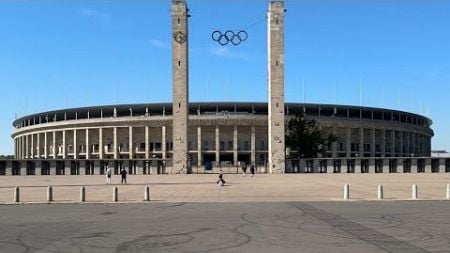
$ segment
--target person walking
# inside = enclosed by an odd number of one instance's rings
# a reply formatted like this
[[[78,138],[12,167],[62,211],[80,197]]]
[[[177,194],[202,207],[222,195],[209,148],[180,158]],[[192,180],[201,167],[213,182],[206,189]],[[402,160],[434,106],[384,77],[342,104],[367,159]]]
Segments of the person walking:
[[[220,187],[224,185],[225,184],[225,180],[223,178],[223,173],[221,169],[220,168],[219,174],[219,178],[217,182],[218,186]]]
[[[109,168],[108,164],[106,164],[106,184],[111,184],[111,176],[112,172],[110,166]]]
[[[255,173],[255,166],[252,164],[250,168],[251,176],[254,177]]]
[[[126,180],[127,174],[127,170],[126,172],[125,168],[122,168],[120,172],[121,176],[121,184],[127,184],[127,178]]]
[[[247,166],[244,162],[242,166],[243,177],[245,177],[246,176]]]

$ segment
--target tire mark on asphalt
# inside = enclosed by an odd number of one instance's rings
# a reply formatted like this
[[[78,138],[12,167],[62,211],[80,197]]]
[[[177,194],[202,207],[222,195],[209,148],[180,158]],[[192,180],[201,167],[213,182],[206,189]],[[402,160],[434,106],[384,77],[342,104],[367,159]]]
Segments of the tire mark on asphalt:
[[[304,212],[308,215],[326,223],[359,239],[387,252],[394,253],[406,252],[411,253],[429,253],[429,252],[419,247],[412,245],[407,242],[398,240],[393,237],[364,226],[360,224],[346,219],[338,215],[324,211],[309,204],[297,202],[299,203],[291,203],[292,206]]]

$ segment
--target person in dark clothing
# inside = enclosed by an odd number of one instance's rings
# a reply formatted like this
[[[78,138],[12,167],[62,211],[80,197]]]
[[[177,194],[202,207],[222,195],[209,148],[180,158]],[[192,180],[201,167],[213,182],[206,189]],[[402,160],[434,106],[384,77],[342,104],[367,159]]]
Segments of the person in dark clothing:
[[[219,173],[219,178],[217,182],[217,183],[219,186],[223,186],[225,184],[225,180],[223,178],[223,174],[221,169]]]
[[[255,175],[255,167],[253,164],[250,168],[250,170],[252,177]]]
[[[247,165],[245,163],[242,165],[242,169],[243,175],[245,177],[247,169]]]
[[[121,176],[121,184],[127,184],[127,178],[126,180],[127,174],[127,172],[123,167],[120,172]]]

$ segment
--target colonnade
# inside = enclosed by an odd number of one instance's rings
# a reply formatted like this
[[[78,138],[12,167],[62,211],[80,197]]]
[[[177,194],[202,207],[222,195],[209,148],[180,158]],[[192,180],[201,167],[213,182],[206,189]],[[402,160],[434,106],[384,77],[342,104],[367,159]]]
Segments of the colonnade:
[[[172,130],[170,126],[165,126],[158,127],[141,126],[85,128],[67,129],[20,134],[14,138],[16,159],[132,159],[136,158],[143,159],[159,158],[164,159],[171,158],[172,146],[171,136],[167,132]],[[189,146],[190,157],[196,157],[197,165],[203,166],[203,153],[214,153],[216,163],[220,163],[221,152],[232,153],[232,164],[238,164],[238,152],[247,152],[250,158],[248,162],[255,164],[257,152],[267,152],[266,140],[260,140],[266,143],[262,147],[256,148],[256,126],[232,126],[231,140],[224,138],[230,133],[223,131],[224,127],[218,125],[214,126],[214,139],[202,135],[202,130],[211,129],[211,126],[198,126],[191,128],[197,136],[188,140],[194,144]],[[250,131],[250,140],[249,147],[244,148],[240,144],[244,137],[239,130],[244,128]],[[204,147],[210,142],[214,142],[214,151]],[[232,145],[227,148],[223,145],[226,141],[232,141]]]

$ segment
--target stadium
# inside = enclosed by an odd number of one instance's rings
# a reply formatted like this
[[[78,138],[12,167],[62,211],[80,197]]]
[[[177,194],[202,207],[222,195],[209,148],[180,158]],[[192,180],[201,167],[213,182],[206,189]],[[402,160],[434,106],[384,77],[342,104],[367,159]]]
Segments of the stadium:
[[[170,161],[173,156],[172,123],[172,103],[162,104],[139,104],[102,106],[66,109],[33,114],[18,119],[12,124],[15,128],[13,135],[15,146],[15,159],[52,159],[85,161],[104,160],[147,160],[158,159]],[[323,158],[338,158],[351,157],[358,158],[419,157],[429,157],[431,151],[432,121],[424,116],[395,110],[355,106],[285,103],[285,119],[288,120],[298,111],[304,112],[308,118],[316,119],[323,132],[336,134],[338,141],[326,148],[326,152]],[[194,172],[210,163],[215,167],[235,167],[244,164],[254,164],[263,171],[267,168],[268,154],[268,119],[266,103],[219,103],[190,103],[189,108],[188,137],[189,163]]]

